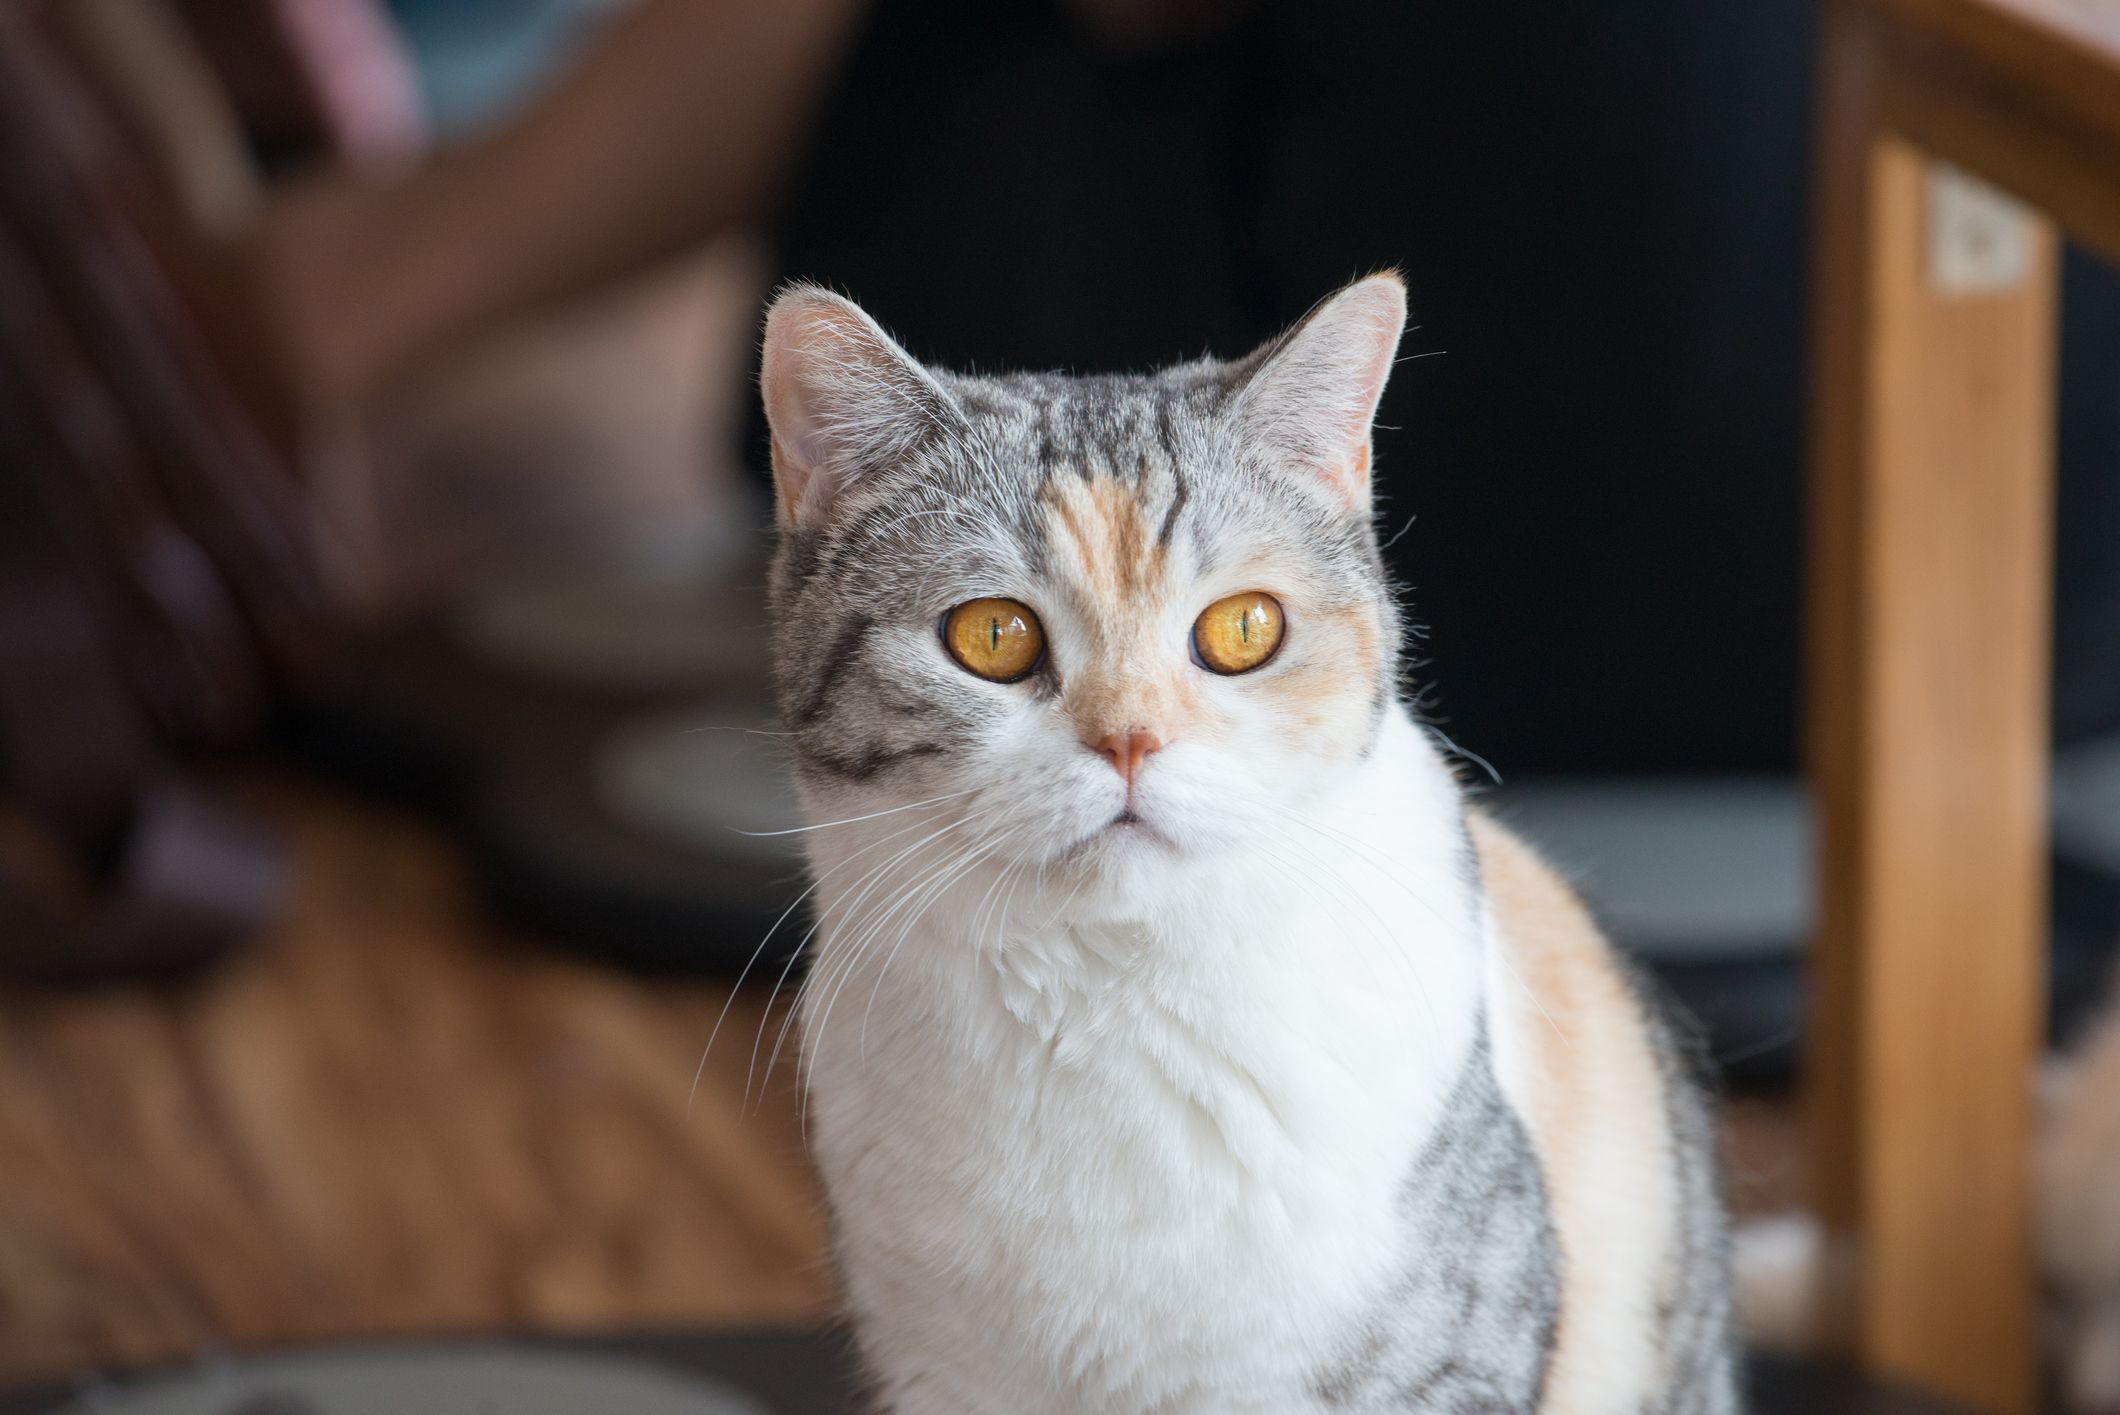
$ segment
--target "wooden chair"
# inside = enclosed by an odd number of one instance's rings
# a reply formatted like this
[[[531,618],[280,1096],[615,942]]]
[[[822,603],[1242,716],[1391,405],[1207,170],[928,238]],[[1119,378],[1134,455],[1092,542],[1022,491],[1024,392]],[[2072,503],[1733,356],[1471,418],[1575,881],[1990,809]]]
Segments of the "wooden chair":
[[[2028,1155],[2030,1082],[2040,1034],[2047,870],[2046,807],[2057,229],[2120,257],[2120,4],[2110,0],[1824,0],[1821,43],[1809,713],[1811,762],[1820,810],[1822,903],[1808,1087],[1821,1212],[1832,1235],[1828,1311],[1839,1346],[1867,1367],[1991,1411],[2027,1415],[2035,1408],[2037,1354]]]

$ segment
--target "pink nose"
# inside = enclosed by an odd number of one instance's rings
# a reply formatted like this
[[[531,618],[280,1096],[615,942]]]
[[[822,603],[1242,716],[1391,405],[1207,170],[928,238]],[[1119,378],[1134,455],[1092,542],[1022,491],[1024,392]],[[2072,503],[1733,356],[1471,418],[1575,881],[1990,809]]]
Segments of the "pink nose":
[[[1144,728],[1134,728],[1129,730],[1106,733],[1093,748],[1106,758],[1131,789],[1142,765],[1149,756],[1164,745],[1156,734]]]

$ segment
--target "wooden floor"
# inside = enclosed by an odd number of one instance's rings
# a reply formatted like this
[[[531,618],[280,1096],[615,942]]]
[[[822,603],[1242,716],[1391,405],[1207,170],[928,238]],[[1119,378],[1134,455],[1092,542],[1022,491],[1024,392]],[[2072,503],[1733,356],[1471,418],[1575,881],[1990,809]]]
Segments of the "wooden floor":
[[[296,842],[299,881],[283,925],[212,977],[180,990],[59,994],[0,992],[0,1381],[228,1346],[364,1333],[525,1328],[581,1330],[812,1318],[830,1305],[817,1183],[803,1155],[789,1065],[744,1103],[752,1040],[766,1020],[760,995],[736,999],[688,1107],[693,1075],[728,992],[715,984],[634,978],[523,947],[483,922],[455,856],[427,825],[313,789],[267,781],[248,793]]]

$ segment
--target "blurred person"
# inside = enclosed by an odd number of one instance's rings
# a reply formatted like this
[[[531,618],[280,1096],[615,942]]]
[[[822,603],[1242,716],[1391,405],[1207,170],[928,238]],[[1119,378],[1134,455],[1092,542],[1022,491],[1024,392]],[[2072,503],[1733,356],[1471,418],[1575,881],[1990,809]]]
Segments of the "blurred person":
[[[170,440],[170,419],[208,418],[220,436],[191,459],[207,496],[274,502],[267,519],[310,521],[311,548],[274,553],[315,562],[338,597],[388,591],[389,527],[375,524],[376,480],[390,465],[349,435],[434,356],[709,246],[717,236],[761,224],[859,11],[858,0],[696,4],[658,0],[619,9],[583,57],[512,118],[462,141],[430,149],[404,57],[385,15],[367,0],[242,0],[221,6],[170,0],[10,1],[0,16],[14,110],[0,136],[6,200],[0,218],[19,245],[16,286],[41,305],[14,302],[6,312],[13,378],[47,466],[96,458],[52,413],[69,403],[47,349],[59,328],[80,350],[79,370],[146,446]],[[313,170],[273,188],[250,169],[252,155],[282,172],[309,158]],[[231,549],[198,542],[228,579]]]
[[[44,976],[180,970],[212,955],[276,907],[282,870],[271,840],[187,784],[169,751],[245,740],[284,684],[311,682],[343,661],[350,619],[388,591],[408,536],[372,516],[390,464],[355,435],[426,357],[758,222],[858,9],[851,0],[713,4],[654,0],[616,16],[590,54],[517,118],[457,145],[428,151],[389,25],[359,0],[190,5],[190,35],[162,0],[9,0],[0,7],[0,441],[0,655],[0,929],[9,970]],[[578,320],[568,343],[681,354],[673,371],[700,370],[689,346],[622,330],[614,341]],[[284,171],[320,152],[335,161],[275,191],[259,179],[254,158]],[[651,306],[704,308],[682,279],[664,281]],[[609,463],[583,456],[568,470],[580,485],[609,474]],[[515,384],[566,377],[568,354]],[[485,508],[522,500],[523,477]],[[652,332],[653,307],[630,324]]]
[[[402,169],[329,171],[298,183],[274,201],[242,245],[248,286],[297,403],[329,409],[369,397],[422,357],[488,323],[550,304],[684,252],[729,229],[763,223],[859,12],[858,0],[742,1],[702,5],[686,0],[647,0],[615,17],[591,49],[513,120]]]
[[[614,460],[555,428],[532,401],[520,399],[499,419],[491,391],[469,395],[488,414],[471,437],[447,444],[442,461],[470,459],[486,468],[456,496],[436,494],[433,430],[466,427],[465,417],[435,405],[466,349],[524,346],[526,331],[551,325],[553,311],[580,306],[665,268],[699,274],[652,279],[632,321],[665,348],[689,309],[708,317],[731,352],[659,367],[628,360],[607,337],[601,365],[580,356],[581,340],[543,340],[550,352],[529,360],[575,379],[582,392],[559,403],[617,433],[597,409],[631,402],[625,385],[660,389],[663,456],[632,459],[649,478],[690,478],[706,495],[698,510],[721,505],[710,448],[681,449],[672,417],[740,388],[743,306],[757,264],[719,238],[763,226],[860,10],[856,0],[802,0],[789,6],[649,0],[613,9],[525,103],[414,160],[331,166],[290,181],[233,249],[235,282],[279,373],[282,395],[307,428],[329,430],[380,406],[396,415],[394,445],[337,464],[319,489],[337,532],[357,539],[350,555],[358,592],[386,603],[422,592],[470,546],[508,542],[507,530],[542,506],[549,521],[613,499]],[[685,501],[681,486],[650,495],[673,509]],[[689,373],[697,389],[672,385]]]

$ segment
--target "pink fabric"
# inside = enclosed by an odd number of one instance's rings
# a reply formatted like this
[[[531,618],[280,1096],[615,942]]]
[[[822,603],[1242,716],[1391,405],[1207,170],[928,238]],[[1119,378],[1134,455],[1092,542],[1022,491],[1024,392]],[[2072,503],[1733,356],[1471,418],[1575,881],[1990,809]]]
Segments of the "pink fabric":
[[[393,22],[374,0],[268,0],[277,21],[314,89],[334,148],[342,158],[355,163],[390,164],[406,160],[427,146],[427,123],[409,60]]]

